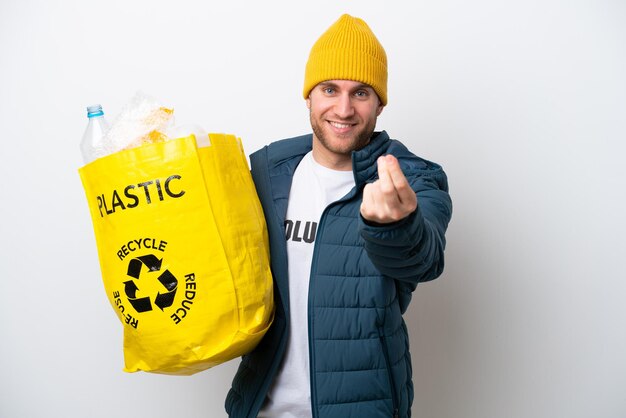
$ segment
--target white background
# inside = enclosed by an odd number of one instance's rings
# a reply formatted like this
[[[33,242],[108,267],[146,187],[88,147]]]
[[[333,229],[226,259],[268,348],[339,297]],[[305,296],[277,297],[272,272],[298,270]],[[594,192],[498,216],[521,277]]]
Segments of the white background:
[[[626,416],[626,286],[625,259],[626,167],[624,159],[626,127],[626,4],[623,0],[430,1],[402,2],[354,1],[280,2],[120,1],[0,1],[0,9],[0,391],[0,417],[224,417],[223,401],[237,365],[237,359],[192,377],[122,373],[122,328],[104,294],[87,206],[77,170],[81,163],[78,146],[86,121],[85,106],[100,102],[110,121],[139,89],[174,107],[177,123],[199,123],[210,131],[238,134],[249,153],[273,140],[309,132],[307,113],[301,94],[304,66],[312,42],[344,12],[365,18],[385,47],[389,58],[389,103],[377,125],[405,143],[416,153],[443,165],[449,177],[455,212],[448,232],[447,269],[439,280],[419,286],[407,316],[411,335],[415,388],[414,415],[420,418],[622,418]]]

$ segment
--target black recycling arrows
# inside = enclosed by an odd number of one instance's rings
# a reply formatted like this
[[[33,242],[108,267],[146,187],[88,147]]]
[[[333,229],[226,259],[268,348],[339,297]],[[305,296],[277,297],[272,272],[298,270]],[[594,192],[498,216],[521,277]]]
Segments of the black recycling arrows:
[[[140,273],[143,265],[147,266],[150,271],[159,271],[161,267],[162,260],[153,255],[145,255],[130,260],[127,274],[135,279],[139,279]]]
[[[138,313],[152,310],[151,303],[149,297],[136,298],[136,294],[137,290],[139,290],[134,281],[131,280],[124,282],[125,288],[125,292],[129,302]]]
[[[135,281],[139,281],[142,276],[142,270],[147,271],[148,277],[152,277],[151,273],[161,271],[162,260],[151,254],[131,259],[128,266],[127,275],[136,280],[130,280],[124,282],[125,289],[125,293],[129,302],[138,313],[144,312],[152,310],[152,305],[149,296],[137,298],[137,292],[140,290]],[[159,292],[154,300],[154,304],[163,311],[166,308],[172,305],[175,297],[178,282],[174,275],[166,270],[159,275],[157,279],[167,291],[163,293]],[[144,270],[143,266],[148,268]]]
[[[163,293],[158,293],[155,299],[155,303],[163,312],[163,309],[172,305],[174,300],[175,295],[177,288],[177,279],[167,270],[161,274],[158,279],[161,283],[169,292]]]

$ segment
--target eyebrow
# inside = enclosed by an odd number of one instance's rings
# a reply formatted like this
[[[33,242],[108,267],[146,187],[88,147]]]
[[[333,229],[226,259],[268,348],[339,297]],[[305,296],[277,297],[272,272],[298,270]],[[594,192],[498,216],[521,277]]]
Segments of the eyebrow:
[[[333,87],[338,88],[339,86],[335,83],[331,81],[323,81],[318,84],[322,87]],[[373,89],[373,87],[367,84],[358,82],[360,83],[351,90],[368,89],[374,90]]]

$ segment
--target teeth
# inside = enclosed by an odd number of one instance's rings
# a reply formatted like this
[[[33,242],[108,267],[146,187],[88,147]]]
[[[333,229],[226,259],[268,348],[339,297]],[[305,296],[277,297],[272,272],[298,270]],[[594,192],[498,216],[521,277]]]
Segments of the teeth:
[[[343,124],[335,122],[330,122],[330,124],[337,128],[341,129],[348,128],[352,125],[348,124]]]

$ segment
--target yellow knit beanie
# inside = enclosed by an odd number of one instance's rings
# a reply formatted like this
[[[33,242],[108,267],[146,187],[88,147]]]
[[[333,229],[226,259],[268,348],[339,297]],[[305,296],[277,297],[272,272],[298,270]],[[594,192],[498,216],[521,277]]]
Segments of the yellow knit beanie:
[[[386,54],[382,46],[367,24],[361,19],[344,14],[320,37],[312,47],[306,67],[303,94],[304,99],[308,98],[310,91],[321,82],[329,80],[349,80],[361,82],[370,85],[378,95],[383,105],[387,105],[387,59]]]

